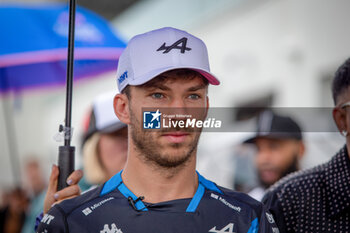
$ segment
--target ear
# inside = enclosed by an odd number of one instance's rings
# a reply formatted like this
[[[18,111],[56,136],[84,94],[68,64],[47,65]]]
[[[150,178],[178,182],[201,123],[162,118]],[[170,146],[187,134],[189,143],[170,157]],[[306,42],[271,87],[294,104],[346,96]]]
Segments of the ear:
[[[344,131],[342,130],[347,130],[346,117],[346,116],[345,112],[340,109],[341,108],[335,107],[333,110],[332,115],[333,113],[333,118],[336,124],[339,131],[340,132]]]
[[[130,118],[129,105],[129,101],[128,97],[124,94],[117,94],[114,98],[114,104],[113,102],[114,111],[119,120],[126,124],[130,124]]]

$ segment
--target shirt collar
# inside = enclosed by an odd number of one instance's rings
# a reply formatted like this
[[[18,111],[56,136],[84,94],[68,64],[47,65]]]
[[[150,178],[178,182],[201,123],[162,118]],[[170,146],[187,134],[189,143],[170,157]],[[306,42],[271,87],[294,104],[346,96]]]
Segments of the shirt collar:
[[[350,161],[346,145],[332,158],[325,170],[325,175],[324,179],[328,206],[327,207],[327,211],[329,216],[334,216],[350,208]]]
[[[144,204],[140,198],[136,197],[136,195],[130,190],[128,188],[123,182],[121,175],[123,171],[121,171],[115,175],[109,180],[105,183],[100,193],[100,196],[103,196],[111,192],[117,188],[127,199],[132,198],[133,204],[134,202],[135,208],[139,211],[148,211],[147,207]],[[197,172],[198,182],[198,187],[196,192],[194,196],[191,200],[185,212],[195,212],[204,194],[205,189],[222,194],[224,193],[218,188],[216,184],[206,179]]]

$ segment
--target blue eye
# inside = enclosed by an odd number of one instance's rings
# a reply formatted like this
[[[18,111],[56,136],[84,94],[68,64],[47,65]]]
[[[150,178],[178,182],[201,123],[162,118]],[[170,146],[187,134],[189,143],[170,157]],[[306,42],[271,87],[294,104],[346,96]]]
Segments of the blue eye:
[[[159,99],[164,97],[164,95],[160,93],[153,93],[151,96],[154,98]]]
[[[189,98],[192,99],[199,99],[200,97],[200,96],[196,94],[193,94],[189,95]]]

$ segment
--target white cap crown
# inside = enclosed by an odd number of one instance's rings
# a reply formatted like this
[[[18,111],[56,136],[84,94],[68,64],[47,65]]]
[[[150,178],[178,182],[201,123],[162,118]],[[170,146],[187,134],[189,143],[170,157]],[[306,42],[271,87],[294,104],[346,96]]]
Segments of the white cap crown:
[[[129,42],[127,47],[122,54],[119,59],[117,74],[117,79],[118,87],[120,92],[128,85],[140,85],[149,81],[158,75],[164,72],[175,69],[186,68],[194,70],[202,74],[208,80],[210,84],[217,85],[221,82],[217,79],[214,75],[210,73],[209,63],[207,49],[203,41],[186,32],[174,28],[166,27],[135,36]]]

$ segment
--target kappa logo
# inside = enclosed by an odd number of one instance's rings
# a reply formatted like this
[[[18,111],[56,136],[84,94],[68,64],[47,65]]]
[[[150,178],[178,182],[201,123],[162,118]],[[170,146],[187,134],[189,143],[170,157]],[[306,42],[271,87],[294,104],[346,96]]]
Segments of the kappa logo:
[[[103,230],[100,231],[100,233],[123,233],[122,230],[117,228],[115,223],[112,223],[111,226],[111,228],[109,228],[108,224],[105,224]]]
[[[217,230],[215,225],[212,229],[211,229],[207,232],[218,233],[236,233],[233,231],[234,225],[233,223],[229,223],[229,224],[220,230]]]
[[[167,53],[171,51],[173,49],[178,49],[182,52],[180,53],[185,53],[185,51],[189,51],[192,49],[188,47],[186,47],[188,38],[184,37],[182,38],[171,45],[167,47],[165,41],[157,50],[157,51],[161,51],[164,50],[163,54],[164,53]],[[180,45],[181,43],[181,47]]]
[[[41,222],[46,224],[49,225],[50,223],[54,218],[54,216],[47,214],[45,214],[42,219]]]

